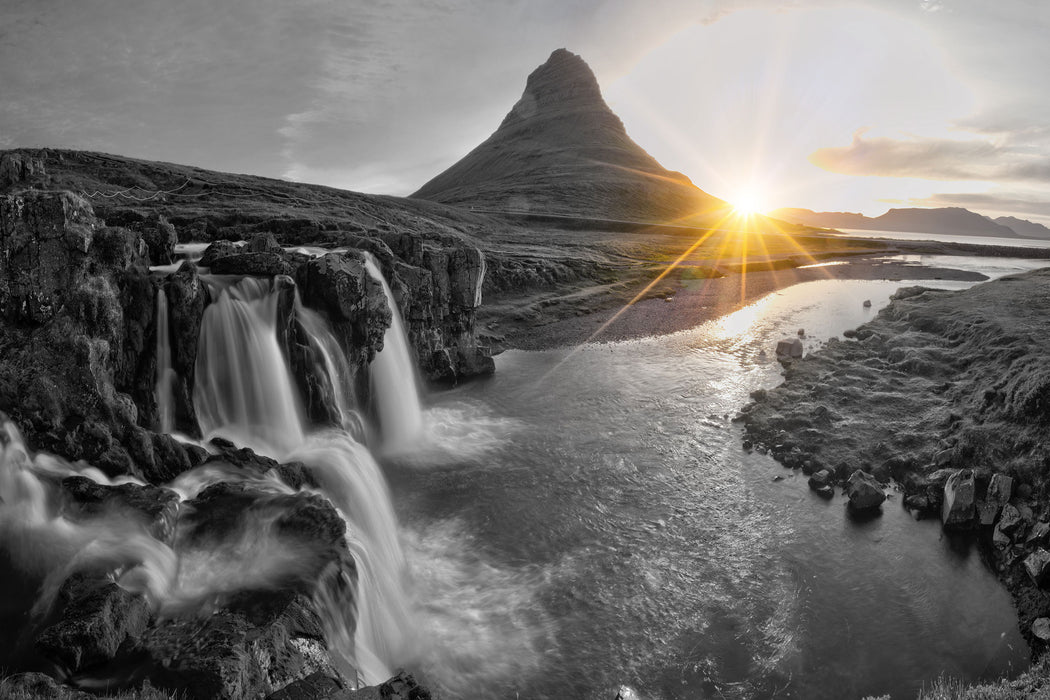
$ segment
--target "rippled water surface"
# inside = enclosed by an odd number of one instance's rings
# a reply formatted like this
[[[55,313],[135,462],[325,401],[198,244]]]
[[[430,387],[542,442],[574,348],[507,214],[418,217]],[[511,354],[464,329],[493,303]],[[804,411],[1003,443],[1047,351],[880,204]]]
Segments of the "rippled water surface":
[[[805,329],[807,350],[873,316],[901,282],[829,281],[796,285],[723,319],[674,336],[548,352],[508,352],[498,357],[495,377],[435,396],[427,415],[431,446],[413,458],[387,464],[419,599],[425,607],[421,630],[431,647],[421,666],[430,683],[455,697],[612,698],[622,683],[646,698],[853,698],[886,693],[905,699],[942,672],[971,679],[1015,673],[1028,663],[1009,598],[965,541],[946,540],[936,523],[912,521],[894,493],[878,518],[859,523],[848,516],[841,495],[827,503],[809,493],[804,478],[766,457],[741,450],[741,428],[730,421],[754,389],[779,383],[780,368],[771,355],[777,340]]]

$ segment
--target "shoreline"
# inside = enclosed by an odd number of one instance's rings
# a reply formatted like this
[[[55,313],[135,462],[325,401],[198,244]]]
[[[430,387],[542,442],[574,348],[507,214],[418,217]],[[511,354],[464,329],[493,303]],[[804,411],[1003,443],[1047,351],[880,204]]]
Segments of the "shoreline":
[[[1050,321],[1043,312],[1050,299],[1050,270],[1041,269],[958,291],[905,288],[872,320],[847,335],[852,340],[834,341],[801,359],[787,362],[782,385],[755,393],[738,418],[744,425],[745,448],[767,451],[784,466],[815,477],[819,485],[835,485],[825,496],[844,498],[841,488],[857,469],[866,472],[888,489],[895,485],[903,492],[903,506],[919,518],[940,518],[945,531],[973,534],[984,560],[1013,598],[1020,630],[1036,660],[1050,648],[1038,621],[1050,617],[1050,410],[1050,351],[1041,343],[1050,333]]]
[[[944,267],[916,266],[884,258],[905,254],[892,251],[859,256],[837,256],[812,266],[748,271],[744,274],[732,272],[722,277],[688,279],[688,272],[673,280],[671,274],[631,304],[631,295],[614,293],[599,285],[559,292],[540,293],[510,302],[503,300],[484,304],[479,314],[479,334],[495,346],[494,353],[507,349],[542,350],[594,342],[614,342],[681,332],[732,313],[770,294],[803,282],[840,279],[901,281],[902,285],[926,280],[985,281],[990,278],[979,273]],[[692,266],[680,266],[679,271],[689,271]],[[645,286],[637,284],[635,293]]]

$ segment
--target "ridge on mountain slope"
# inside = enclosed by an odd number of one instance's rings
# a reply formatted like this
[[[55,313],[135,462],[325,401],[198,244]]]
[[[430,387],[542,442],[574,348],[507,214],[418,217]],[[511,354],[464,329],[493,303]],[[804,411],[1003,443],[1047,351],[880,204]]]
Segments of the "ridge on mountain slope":
[[[478,209],[657,222],[702,223],[728,211],[729,205],[697,188],[685,175],[666,169],[628,136],[622,122],[604,102],[597,79],[582,57],[560,48],[529,75],[524,93],[490,137],[452,166],[426,183],[410,197]]]

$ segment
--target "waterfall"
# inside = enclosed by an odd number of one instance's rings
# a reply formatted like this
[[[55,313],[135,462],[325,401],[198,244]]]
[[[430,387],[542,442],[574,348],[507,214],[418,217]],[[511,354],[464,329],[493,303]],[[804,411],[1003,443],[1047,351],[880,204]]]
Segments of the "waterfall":
[[[343,429],[358,437],[363,437],[364,429],[359,416],[352,406],[353,396],[352,375],[345,354],[324,318],[316,312],[302,305],[300,295],[296,289],[295,298],[295,311],[296,317],[306,334],[310,344],[321,359],[313,369],[320,375],[326,377],[332,389],[335,407],[339,415],[339,422]]]
[[[203,436],[220,435],[282,461],[300,461],[311,467],[324,492],[347,521],[347,543],[358,571],[358,585],[351,608],[340,596],[322,593],[318,595],[330,650],[346,666],[353,666],[368,684],[385,681],[413,650],[406,633],[411,628],[409,600],[404,580],[406,568],[390,496],[383,475],[369,451],[344,430],[328,430],[308,435],[292,375],[277,341],[277,309],[281,289],[271,281],[247,278],[234,282],[220,278],[207,278],[216,300],[206,308],[201,329],[193,400]],[[355,412],[349,406],[349,367],[324,318],[295,303],[297,319],[320,354],[345,422],[352,422]],[[407,376],[414,377],[411,365]]]
[[[206,308],[202,321],[196,364],[196,376],[193,398],[201,432],[205,439],[221,436],[265,454],[276,456],[285,454],[301,444],[305,438],[303,414],[293,381],[277,339],[276,331],[279,290],[271,280],[247,277],[233,283],[215,278],[207,279],[215,301]]]
[[[408,343],[399,309],[387,281],[372,256],[366,252],[366,268],[370,275],[381,284],[392,316],[392,321],[384,336],[384,345],[371,364],[373,393],[377,408],[379,427],[384,449],[389,452],[399,451],[412,446],[422,433],[422,411],[415,373],[415,365]]]
[[[173,386],[176,376],[172,363],[169,322],[168,317],[168,302],[166,292],[162,285],[157,292],[156,335],[157,339],[156,350],[156,372],[155,395],[158,411],[159,431],[163,433],[172,433],[174,429],[174,409]]]

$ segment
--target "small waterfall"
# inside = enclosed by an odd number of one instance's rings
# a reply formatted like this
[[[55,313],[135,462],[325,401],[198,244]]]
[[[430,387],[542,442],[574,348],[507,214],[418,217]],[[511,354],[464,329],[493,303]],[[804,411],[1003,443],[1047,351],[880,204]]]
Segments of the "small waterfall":
[[[196,376],[193,399],[202,435],[206,438],[221,436],[260,452],[276,456],[286,454],[304,441],[304,420],[292,378],[277,339],[276,328],[279,290],[272,281],[247,277],[231,284],[215,279],[209,280],[215,301],[206,308],[202,322],[196,365]]]
[[[373,391],[378,411],[379,427],[384,449],[388,451],[398,451],[412,446],[422,433],[422,411],[415,373],[415,365],[408,343],[400,311],[389,286],[373,257],[366,253],[366,268],[370,275],[382,285],[392,316],[392,321],[384,336],[384,347],[376,356],[371,366]]]
[[[155,395],[158,412],[159,430],[163,433],[172,433],[174,429],[174,408],[173,387],[176,377],[172,364],[172,360],[168,314],[168,303],[166,291],[162,286],[157,292],[156,335],[157,339],[156,356],[156,372]]]
[[[335,407],[339,414],[340,424],[345,430],[356,436],[362,436],[364,431],[360,417],[353,407],[353,398],[352,373],[343,351],[324,318],[316,312],[302,305],[298,290],[295,292],[295,311],[296,317],[308,337],[310,344],[320,357],[320,361],[315,369],[317,373],[327,378],[333,392]]]

